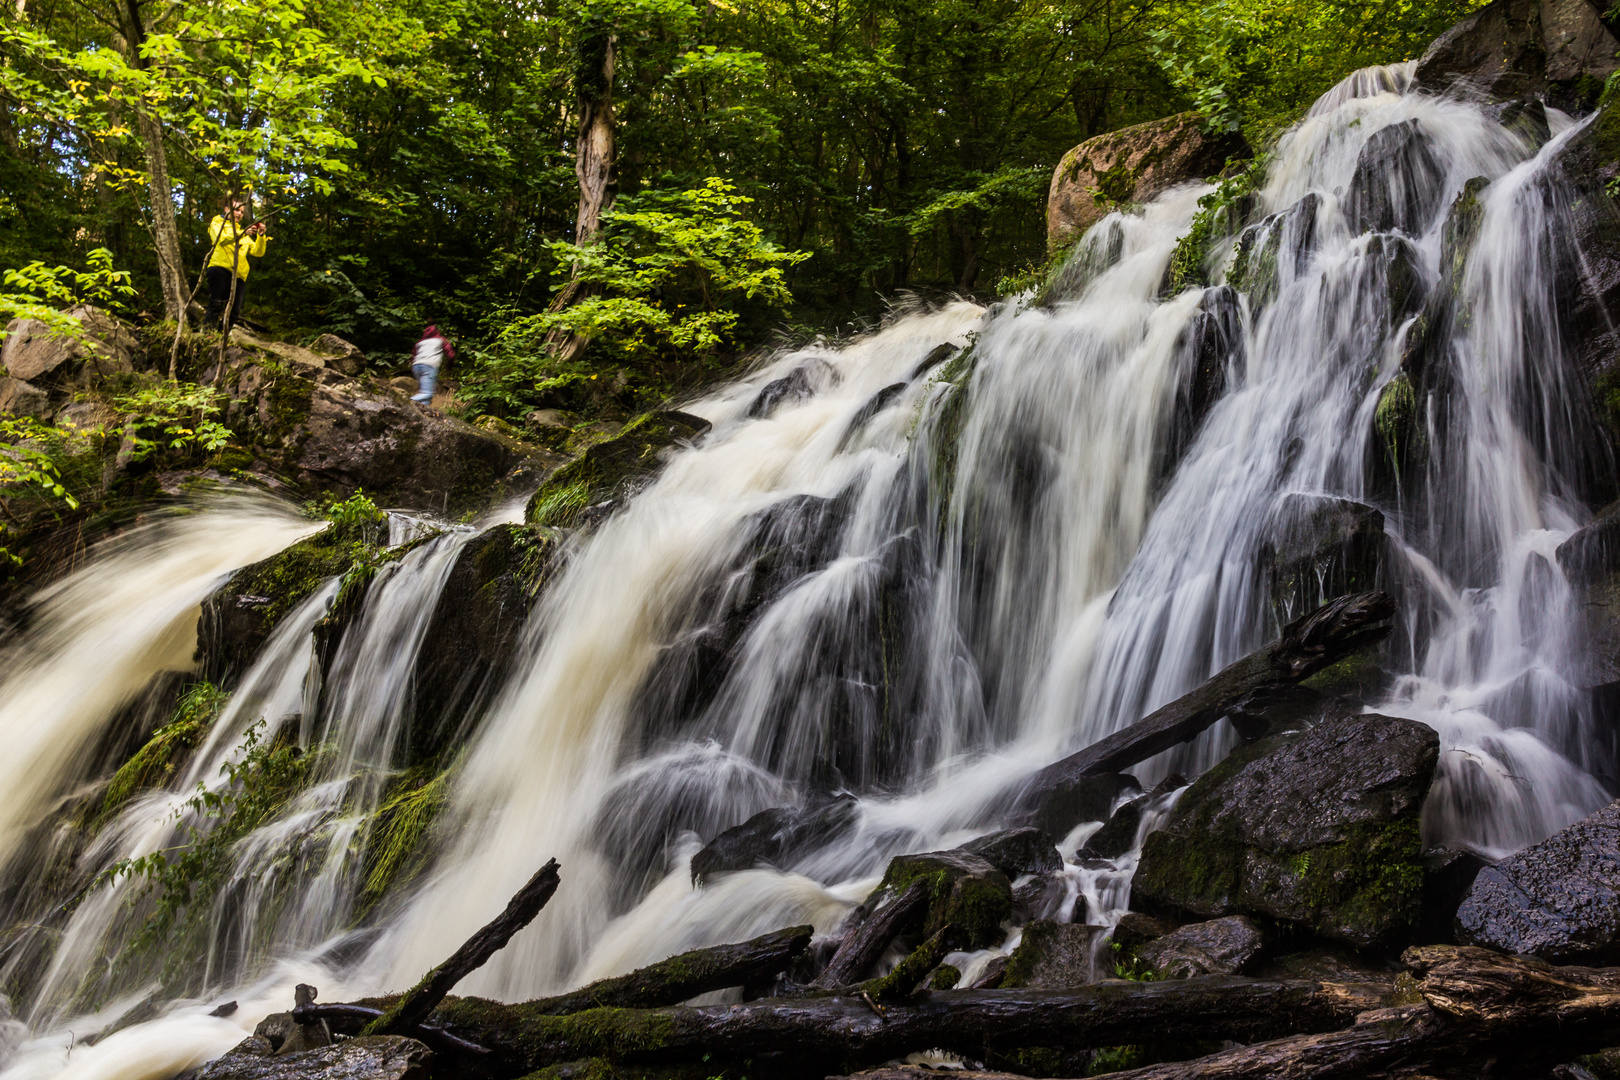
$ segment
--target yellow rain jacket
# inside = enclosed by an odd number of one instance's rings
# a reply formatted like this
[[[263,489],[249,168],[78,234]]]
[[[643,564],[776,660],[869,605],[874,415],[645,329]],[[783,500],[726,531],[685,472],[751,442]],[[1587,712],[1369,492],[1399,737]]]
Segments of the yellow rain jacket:
[[[209,267],[234,268],[238,279],[246,280],[249,274],[248,256],[261,257],[266,253],[269,237],[263,234],[251,235],[235,222],[227,221],[222,215],[216,215],[209,224],[209,236],[214,245],[208,263]]]

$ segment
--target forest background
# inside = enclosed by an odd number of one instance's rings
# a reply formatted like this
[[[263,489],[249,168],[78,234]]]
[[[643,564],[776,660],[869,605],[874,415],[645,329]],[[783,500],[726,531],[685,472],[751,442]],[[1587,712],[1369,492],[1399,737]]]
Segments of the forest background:
[[[534,390],[614,367],[621,385],[673,386],[672,371],[718,372],[761,344],[864,327],[901,294],[991,296],[1018,289],[1046,260],[1043,208],[1051,171],[1064,152],[1087,137],[1190,108],[1261,147],[1327,87],[1357,67],[1411,57],[1478,0],[516,0],[12,0],[0,15],[0,256],[13,302],[92,295],[140,321],[174,316],[176,280],[194,286],[207,252],[206,224],[226,194],[247,191],[275,241],[253,271],[248,316],[289,341],[332,332],[358,343],[378,370],[398,374],[423,323],[434,321],[462,345],[463,409],[507,416],[545,402]],[[578,154],[605,122],[612,137],[611,213],[580,240]]]

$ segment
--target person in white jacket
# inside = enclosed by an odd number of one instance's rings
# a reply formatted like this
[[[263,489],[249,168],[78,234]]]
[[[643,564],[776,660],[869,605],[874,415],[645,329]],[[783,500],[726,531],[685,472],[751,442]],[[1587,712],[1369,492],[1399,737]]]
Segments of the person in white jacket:
[[[431,324],[425,327],[423,334],[414,347],[412,357],[412,373],[419,381],[419,390],[410,400],[428,405],[433,398],[442,364],[454,358],[455,354],[453,347],[435,325]]]

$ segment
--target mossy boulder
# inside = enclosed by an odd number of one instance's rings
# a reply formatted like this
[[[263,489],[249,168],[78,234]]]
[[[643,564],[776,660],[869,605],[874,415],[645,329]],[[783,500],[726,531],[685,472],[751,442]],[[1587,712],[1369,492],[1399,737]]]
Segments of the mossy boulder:
[[[1047,204],[1047,246],[1053,250],[1069,245],[1109,211],[1145,202],[1179,183],[1202,180],[1220,173],[1229,159],[1253,156],[1241,134],[1205,132],[1203,119],[1195,112],[1188,112],[1099,135],[1082,143],[1065,154],[1053,173]]]
[[[270,557],[238,570],[203,603],[198,626],[197,658],[203,678],[221,686],[232,687],[252,663],[282,619],[321,587],[328,580],[349,571],[366,547],[365,540],[377,541],[377,536],[361,537],[351,530],[331,525]]]
[[[919,881],[927,884],[930,904],[912,945],[948,926],[954,927],[965,948],[989,948],[1004,938],[1003,924],[1012,913],[1012,890],[1006,875],[982,857],[960,850],[895,856],[890,862],[877,892],[897,896]]]
[[[655,476],[666,460],[666,453],[678,445],[696,440],[710,429],[709,421],[678,411],[654,411],[632,420],[617,436],[589,447],[581,457],[556,470],[536,492],[528,504],[526,519],[532,525],[570,527],[589,521],[588,510],[619,502]]]
[[[413,764],[438,756],[469,733],[487,703],[489,695],[511,668],[527,617],[555,569],[558,541],[551,533],[523,525],[495,525],[463,546],[439,596],[415,662],[408,759]]]
[[[1603,21],[1602,9],[1585,0],[1496,0],[1456,23],[1429,46],[1419,61],[1415,77],[1420,86],[1442,92],[1460,81],[1497,98],[1536,93],[1563,109],[1578,109],[1589,102],[1593,84],[1599,85],[1620,66],[1616,58],[1620,43]]]
[[[1236,914],[1281,921],[1358,948],[1395,946],[1406,940],[1420,920],[1425,876],[1418,818],[1437,763],[1438,735],[1415,721],[1372,715],[1328,718],[1306,730],[1272,736],[1237,749],[1183,793],[1164,829],[1147,836],[1133,885],[1132,907],[1210,918]]]
[[[1099,954],[1103,945],[1104,927],[1054,922],[1048,919],[1039,919],[1026,924],[1019,945],[1010,956],[1001,984],[1003,989],[1016,988],[1058,990],[1085,985],[1113,975],[1111,962],[1099,965]],[[1101,952],[1111,961],[1111,954]]]

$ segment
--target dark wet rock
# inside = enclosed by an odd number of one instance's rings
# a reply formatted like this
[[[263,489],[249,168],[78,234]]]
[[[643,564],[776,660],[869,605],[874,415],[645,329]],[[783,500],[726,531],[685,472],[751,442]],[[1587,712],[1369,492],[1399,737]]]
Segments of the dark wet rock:
[[[1608,964],[1620,961],[1620,802],[1616,802],[1538,843],[1529,846],[1493,866],[1481,869],[1455,917],[1458,942],[1540,957],[1555,963]]]
[[[1286,684],[1258,688],[1237,701],[1226,714],[1226,718],[1244,742],[1252,742],[1268,736],[1302,729],[1315,723],[1330,712],[1343,713],[1344,708],[1319,690],[1297,684]]]
[[[1120,805],[1101,829],[1086,841],[1079,853],[1083,857],[1107,859],[1116,859],[1134,848],[1144,812],[1152,801],[1151,796],[1143,796]]]
[[[371,1036],[351,1039],[324,1047],[281,1053],[271,1051],[269,1041],[256,1034],[198,1071],[194,1080],[426,1080],[431,1074],[433,1055],[427,1046],[413,1039],[400,1036]]]
[[[962,351],[961,347],[949,342],[944,342],[934,347],[912,371],[910,376],[913,380],[921,376],[936,366],[949,360]]]
[[[650,412],[626,425],[617,436],[590,446],[580,458],[561,467],[537,490],[527,506],[526,519],[530,524],[546,526],[573,526],[582,523],[582,519],[592,508],[617,505],[655,478],[671,452],[698,439],[711,428],[707,420],[675,411]]]
[[[984,858],[964,851],[944,851],[897,856],[891,860],[875,895],[898,896],[919,880],[928,885],[928,909],[911,945],[951,925],[965,948],[985,948],[1001,942],[1005,932],[1002,925],[1011,914],[1012,902],[1011,887],[1007,876]]]
[[[1121,949],[1134,951],[1137,947],[1171,933],[1175,928],[1174,924],[1137,912],[1126,912],[1115,925],[1109,939]]]
[[[1001,987],[1056,990],[1085,985],[1098,980],[1096,958],[1098,943],[1105,932],[1103,927],[1063,923],[1042,919],[1025,925],[1020,943],[1010,956]],[[1105,970],[1103,976],[1112,976],[1112,970]]]
[[[1250,919],[1243,916],[1230,916],[1224,918],[1186,925],[1138,947],[1134,952],[1138,960],[1161,978],[1179,979],[1202,975],[1242,975],[1260,956],[1265,944],[1260,928]]]
[[[845,795],[799,807],[777,807],[765,810],[714,837],[691,859],[691,876],[696,884],[719,874],[763,865],[787,870],[798,857],[812,853],[850,834],[859,822],[859,807],[854,795]]]
[[[1531,150],[1538,150],[1551,138],[1550,127],[1545,105],[1540,99],[1533,97],[1524,97],[1504,103],[1494,110],[1497,121],[1509,130],[1520,136]]]
[[[1573,584],[1589,584],[1620,571],[1620,506],[1612,506],[1605,509],[1598,517],[1575,533],[1558,547],[1556,555],[1560,566]]]
[[[1420,919],[1424,876],[1418,818],[1438,757],[1438,737],[1433,730],[1417,722],[1374,715],[1323,720],[1306,731],[1269,737],[1237,749],[1182,794],[1164,829],[1147,837],[1133,885],[1132,906],[1212,917],[1239,914],[1285,921],[1361,949],[1404,942]]]
[[[1444,171],[1417,119],[1410,119],[1386,127],[1372,134],[1364,145],[1347,193],[1345,211],[1353,233],[1401,231],[1412,237],[1421,234],[1439,209]]]
[[[1348,499],[1295,493],[1283,497],[1275,506],[1259,559],[1270,581],[1271,603],[1278,622],[1285,624],[1334,597],[1377,589],[1387,544],[1382,512]]]
[[[1178,388],[1170,425],[1167,429],[1159,474],[1169,475],[1194,439],[1213,405],[1225,392],[1230,380],[1241,379],[1245,362],[1241,304],[1236,290],[1226,285],[1205,290],[1200,300],[1198,309],[1184,329],[1177,347],[1183,358],[1180,369],[1185,373]]]
[[[1071,243],[1111,210],[1146,202],[1175,185],[1214,176],[1232,159],[1252,157],[1252,152],[1240,134],[1206,133],[1202,119],[1196,112],[1190,112],[1135,125],[1089,139],[1066,153],[1054,171],[1047,203],[1047,242],[1052,251]]]
[[[1431,90],[1444,91],[1460,81],[1497,98],[1536,93],[1547,94],[1555,105],[1577,108],[1601,87],[1601,81],[1620,66],[1615,59],[1620,43],[1603,23],[1600,10],[1587,0],[1496,0],[1455,24],[1431,44],[1419,61],[1415,81]]]
[[[1092,821],[1107,821],[1120,801],[1142,795],[1141,786],[1133,776],[1120,773],[1090,773],[1056,770],[1049,767],[1036,775],[1031,786],[1021,791],[1016,804],[1015,815],[1021,823],[1036,827],[1057,838],[1066,837],[1077,825]]]
[[[813,375],[824,377],[831,372],[823,362],[816,362],[814,372],[810,364],[802,365],[786,376],[767,383],[750,404],[746,414],[750,418],[764,419],[770,417],[782,405],[805,399],[815,393],[817,380]]]
[[[1055,873],[1062,869],[1062,862],[1052,838],[1042,830],[1030,826],[1002,831],[981,837],[963,845],[960,850],[980,856],[1001,871],[1011,880],[1027,874],[1046,875]]]
[[[906,389],[907,383],[899,382],[884,387],[863,404],[850,421],[840,441],[839,449],[846,447],[872,418],[885,409]]]
[[[1403,971],[1394,960],[1386,960],[1374,955],[1338,948],[1316,948],[1259,960],[1249,974],[1261,978],[1293,979],[1348,983],[1377,983],[1392,984],[1398,972]]]
[[[231,687],[252,663],[282,618],[314,594],[327,580],[344,573],[354,564],[354,535],[335,526],[330,526],[266,559],[236,571],[216,592],[203,602],[198,627],[197,657],[202,677],[223,687]]]
[[[1014,922],[1027,922],[1036,919],[1053,917],[1060,912],[1067,897],[1067,881],[1061,874],[1028,875],[1015,884],[1013,890]]]
[[[481,714],[489,696],[508,673],[529,612],[556,569],[558,542],[554,536],[525,525],[495,525],[465,544],[440,593],[415,662],[408,755],[410,764],[424,761],[462,743]]]
[[[1321,196],[1314,192],[1306,195],[1289,208],[1246,227],[1237,235],[1226,282],[1249,297],[1251,310],[1257,313],[1275,299],[1282,286],[1295,279],[1305,271],[1317,246],[1317,226],[1321,203]],[[1287,259],[1282,256],[1285,251],[1291,253]]]
[[[1423,903],[1417,940],[1419,944],[1453,944],[1455,916],[1481,870],[1489,864],[1474,852],[1447,848],[1438,848],[1424,852],[1423,861],[1425,870]]]

